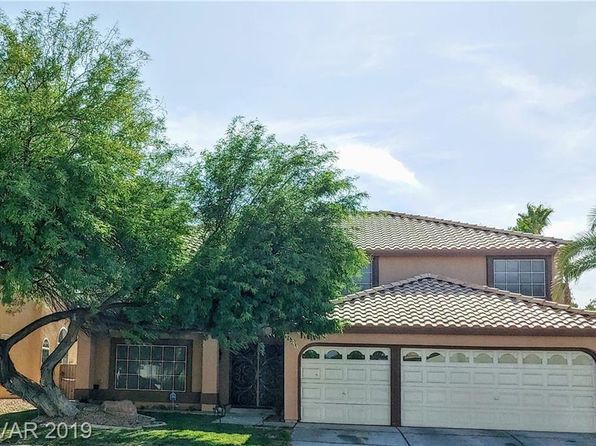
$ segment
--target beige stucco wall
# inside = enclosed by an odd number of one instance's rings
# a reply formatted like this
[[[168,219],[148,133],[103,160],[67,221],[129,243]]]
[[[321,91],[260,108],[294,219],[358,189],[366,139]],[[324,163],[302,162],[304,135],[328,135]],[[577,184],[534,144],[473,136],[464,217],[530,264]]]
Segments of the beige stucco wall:
[[[295,421],[299,419],[299,375],[299,354],[305,346],[315,343],[332,343],[350,345],[364,344],[384,346],[410,346],[465,347],[503,348],[508,347],[521,348],[549,348],[588,349],[596,352],[596,337],[568,337],[564,336],[554,337],[532,336],[501,336],[457,335],[399,334],[378,334],[346,333],[341,335],[331,335],[323,340],[314,342],[294,335],[291,341],[286,341],[284,356],[284,385],[285,407],[284,416],[287,421]]]
[[[38,383],[40,377],[41,355],[41,348],[44,338],[48,339],[51,353],[56,348],[60,329],[67,326],[66,320],[49,324],[35,331],[13,347],[11,351],[11,357],[18,371]],[[37,303],[28,302],[17,310],[0,307],[0,337],[7,338],[31,322],[51,312],[49,309]],[[76,363],[76,343],[68,354],[68,363]],[[15,397],[0,385],[0,398],[8,398]],[[58,367],[55,374],[58,379]]]
[[[424,273],[432,273],[477,284],[482,285],[487,285],[487,265],[486,256],[381,256],[379,259],[379,284],[384,284],[409,278]]]

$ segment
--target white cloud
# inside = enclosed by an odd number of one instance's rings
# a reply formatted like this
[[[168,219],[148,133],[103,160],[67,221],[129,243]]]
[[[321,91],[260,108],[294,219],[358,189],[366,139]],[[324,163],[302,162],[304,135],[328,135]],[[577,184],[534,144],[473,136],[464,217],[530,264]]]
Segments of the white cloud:
[[[376,146],[358,142],[349,142],[332,145],[337,152],[338,156],[338,165],[341,169],[361,175],[367,175],[392,183],[403,184],[414,187],[420,187],[421,185],[417,179],[413,171],[406,167],[399,159],[395,158],[387,147]]]
[[[488,70],[489,78],[496,84],[511,91],[516,95],[516,99],[526,106],[543,109],[554,110],[573,104],[589,96],[589,92],[583,85],[577,84],[559,84],[542,80],[538,76],[508,67],[499,69],[491,68]]]
[[[583,307],[589,303],[592,299],[596,298],[596,271],[591,271],[586,273],[575,283],[571,285],[571,289],[573,297],[577,304],[581,307]]]
[[[347,132],[352,125],[360,125],[389,119],[380,117],[324,116],[304,119],[291,119],[263,120],[269,131],[276,134],[278,140],[291,143],[304,134],[326,145],[338,153],[338,167],[351,174],[364,175],[390,183],[404,185],[417,188],[421,186],[414,173],[392,154],[388,146],[365,143],[359,140],[363,135]],[[216,117],[207,113],[192,112],[174,117],[167,120],[168,135],[172,141],[181,144],[187,144],[196,151],[212,147],[217,140],[224,136],[225,131],[231,119]]]
[[[579,233],[586,230],[587,226],[585,216],[583,219],[573,219],[553,220],[549,226],[544,230],[544,235],[554,237],[567,239],[571,239]]]
[[[509,131],[514,131],[528,135],[540,142],[548,152],[555,154],[567,154],[571,151],[587,150],[596,144],[596,115],[584,105],[596,94],[596,86],[582,80],[572,79],[556,82],[537,75],[518,65],[506,62],[491,52],[499,46],[488,44],[469,44],[454,43],[440,46],[437,51],[439,55],[461,63],[467,63],[479,70],[474,76],[484,80],[487,85],[483,90],[490,98],[478,107],[478,111],[493,115],[501,125]],[[495,99],[491,94],[498,94]]]

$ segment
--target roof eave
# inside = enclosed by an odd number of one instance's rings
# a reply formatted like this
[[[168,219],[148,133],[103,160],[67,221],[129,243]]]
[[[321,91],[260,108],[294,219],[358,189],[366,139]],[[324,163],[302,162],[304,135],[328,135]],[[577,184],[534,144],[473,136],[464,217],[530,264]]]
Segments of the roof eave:
[[[498,255],[509,256],[515,255],[524,256],[547,256],[554,255],[559,247],[559,246],[548,248],[537,248],[491,249],[374,249],[359,247],[370,255],[377,256],[500,256]]]
[[[500,327],[428,327],[394,326],[364,325],[353,325],[345,328],[344,332],[351,333],[392,334],[418,334],[441,335],[472,335],[495,336],[547,336],[556,337],[560,336],[571,337],[585,337],[596,336],[596,329],[588,328],[541,328],[519,327],[512,328]]]

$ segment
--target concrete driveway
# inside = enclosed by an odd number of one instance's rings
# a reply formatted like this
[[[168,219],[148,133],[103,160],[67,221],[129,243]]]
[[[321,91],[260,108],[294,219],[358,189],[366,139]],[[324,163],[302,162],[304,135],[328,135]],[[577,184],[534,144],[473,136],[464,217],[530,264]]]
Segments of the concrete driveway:
[[[389,446],[564,446],[596,446],[596,434],[551,433],[546,432],[506,431],[428,428],[404,428],[361,426],[350,426],[298,423],[294,429],[292,436],[292,446],[327,446],[350,445]]]

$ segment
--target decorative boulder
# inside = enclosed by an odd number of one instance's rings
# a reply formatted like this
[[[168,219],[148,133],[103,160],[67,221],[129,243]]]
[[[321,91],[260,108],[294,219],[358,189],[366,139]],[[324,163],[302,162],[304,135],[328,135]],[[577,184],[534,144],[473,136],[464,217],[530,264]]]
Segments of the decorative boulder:
[[[101,406],[102,411],[107,412],[105,413],[116,415],[128,417],[137,417],[137,409],[135,405],[129,400],[123,400],[121,401],[104,401]]]

